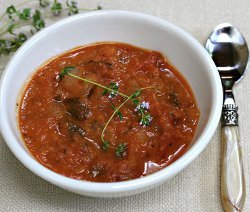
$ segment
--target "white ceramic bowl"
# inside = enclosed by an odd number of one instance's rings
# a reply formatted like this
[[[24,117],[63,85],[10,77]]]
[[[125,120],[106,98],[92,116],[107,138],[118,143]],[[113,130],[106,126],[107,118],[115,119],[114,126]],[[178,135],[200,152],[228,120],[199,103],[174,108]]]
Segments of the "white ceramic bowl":
[[[144,191],[163,183],[168,180],[179,172],[198,156],[208,143],[215,131],[220,118],[222,103],[222,89],[220,79],[214,64],[205,50],[195,39],[185,32],[177,27],[167,22],[155,17],[135,12],[121,11],[99,11],[73,16],[63,20],[45,29],[38,33],[26,42],[16,53],[10,61],[1,79],[1,90],[0,109],[1,120],[0,125],[2,134],[8,146],[18,159],[28,168],[33,172],[44,179],[60,187],[76,193],[92,196],[105,197],[115,197],[129,195]],[[189,83],[195,95],[200,112],[200,118],[193,142],[188,151],[180,158],[169,166],[151,175],[137,179],[123,182],[107,183],[97,183],[77,180],[62,176],[50,170],[43,166],[35,160],[26,148],[20,136],[17,123],[16,103],[19,92],[27,78],[42,64],[50,58],[62,53],[75,47],[98,41],[113,41],[129,43],[141,47],[155,50],[164,54],[168,59],[184,76]]]

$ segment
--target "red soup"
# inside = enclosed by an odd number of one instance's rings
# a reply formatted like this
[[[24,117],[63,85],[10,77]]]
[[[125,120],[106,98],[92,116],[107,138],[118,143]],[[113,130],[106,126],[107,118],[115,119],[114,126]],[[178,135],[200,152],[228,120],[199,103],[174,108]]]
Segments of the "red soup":
[[[76,179],[100,182],[111,182],[128,180],[141,177],[162,169],[173,162],[185,153],[192,140],[199,117],[199,111],[190,87],[181,75],[168,62],[159,52],[151,51],[125,44],[117,43],[101,43],[74,49],[51,60],[36,71],[26,88],[20,103],[19,118],[20,130],[26,145],[35,158],[46,167],[60,174]]]

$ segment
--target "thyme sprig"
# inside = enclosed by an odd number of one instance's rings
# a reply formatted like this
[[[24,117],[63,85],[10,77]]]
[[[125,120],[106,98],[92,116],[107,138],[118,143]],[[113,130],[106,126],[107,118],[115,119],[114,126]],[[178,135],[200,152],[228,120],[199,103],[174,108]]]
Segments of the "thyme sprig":
[[[58,75],[60,80],[61,80],[67,75],[83,81],[89,83],[93,84],[100,87],[104,89],[103,94],[104,95],[110,94],[109,95],[110,98],[114,98],[117,94],[125,98],[125,99],[117,108],[112,102],[112,107],[114,111],[104,126],[101,135],[102,144],[101,147],[102,150],[106,151],[110,148],[116,149],[114,154],[119,158],[123,158],[126,153],[127,149],[127,145],[123,143],[118,145],[119,146],[115,147],[111,146],[109,141],[104,138],[105,132],[106,131],[108,126],[115,115],[118,115],[121,121],[123,117],[121,111],[120,113],[120,109],[129,101],[132,101],[136,106],[136,107],[135,111],[138,112],[139,116],[141,117],[140,121],[140,125],[144,127],[149,126],[152,120],[152,118],[150,114],[147,110],[149,109],[149,103],[144,101],[140,104],[138,98],[141,93],[141,91],[154,88],[154,86],[150,86],[141,88],[137,90],[129,96],[118,91],[119,87],[119,83],[112,82],[108,85],[110,86],[105,86],[89,79],[83,78],[69,72],[76,68],[77,67],[71,66],[67,67],[65,67]]]
[[[4,13],[0,17],[0,56],[4,54],[8,55],[9,54],[16,51],[27,39],[29,37],[46,26],[46,22],[45,17],[51,17],[51,13],[55,17],[66,13],[68,16],[76,14],[82,11],[86,11],[99,10],[103,8],[99,6],[94,9],[79,8],[76,1],[68,0],[63,3],[57,0],[27,0],[18,4],[7,7]],[[29,7],[19,8],[31,3],[37,3],[34,9]]]
[[[76,78],[85,82],[93,84],[104,89],[109,91],[110,92],[114,92],[118,94],[123,97],[127,98],[130,96],[127,96],[127,95],[120,92],[117,92],[119,91],[113,89],[108,86],[105,86],[101,84],[96,82],[89,79],[83,78],[69,72],[72,70],[76,68],[77,67],[71,66],[68,67],[66,67],[59,73],[59,77],[62,79],[67,75],[71,76],[72,77]]]

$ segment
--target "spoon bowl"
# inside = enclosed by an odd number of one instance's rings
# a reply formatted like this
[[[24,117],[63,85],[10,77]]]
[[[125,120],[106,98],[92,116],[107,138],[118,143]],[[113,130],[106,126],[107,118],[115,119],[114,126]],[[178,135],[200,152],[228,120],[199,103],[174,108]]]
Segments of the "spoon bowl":
[[[242,78],[246,70],[246,65],[247,67],[249,56],[249,50],[246,42],[244,38],[240,32],[234,27],[230,23],[225,23],[217,26],[211,34],[206,44],[206,48],[216,65],[222,80],[223,86],[227,88],[227,89],[231,89],[234,84],[235,83],[239,82]]]

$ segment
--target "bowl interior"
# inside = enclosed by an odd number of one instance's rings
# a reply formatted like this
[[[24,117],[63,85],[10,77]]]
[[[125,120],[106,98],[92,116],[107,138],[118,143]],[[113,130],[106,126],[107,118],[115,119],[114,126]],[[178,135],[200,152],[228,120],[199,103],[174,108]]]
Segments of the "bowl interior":
[[[194,93],[200,112],[200,118],[193,142],[190,148],[198,141],[206,128],[209,121],[216,121],[213,124],[217,125],[219,118],[213,118],[214,115],[218,114],[218,107],[221,103],[217,101],[221,95],[221,88],[218,83],[219,76],[215,72],[215,68],[208,55],[194,39],[178,28],[170,24],[150,16],[126,12],[103,12],[91,13],[72,17],[58,23],[36,35],[25,44],[17,53],[10,62],[2,82],[1,97],[1,102],[5,102],[1,109],[6,119],[5,121],[9,127],[13,135],[14,142],[18,142],[25,150],[25,147],[19,135],[16,118],[16,101],[23,84],[36,69],[50,58],[62,53],[75,47],[97,42],[106,41],[122,42],[145,48],[155,50],[161,52],[182,74],[188,82]],[[2,132],[4,131],[3,123],[1,124]],[[209,141],[204,141],[206,145]],[[174,162],[171,166],[175,166]]]

